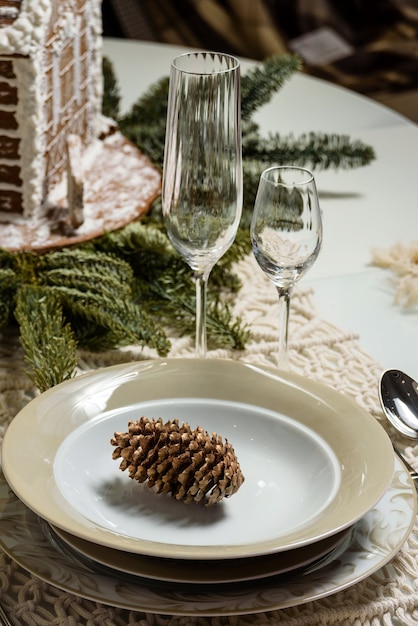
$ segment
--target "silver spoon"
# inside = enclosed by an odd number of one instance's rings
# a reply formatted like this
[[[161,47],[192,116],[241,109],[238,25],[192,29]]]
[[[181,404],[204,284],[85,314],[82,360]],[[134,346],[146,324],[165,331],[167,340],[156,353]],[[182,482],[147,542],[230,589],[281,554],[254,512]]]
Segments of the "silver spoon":
[[[415,487],[418,493],[418,473],[407,461],[404,456],[400,451],[395,445],[393,445],[393,449],[404,465],[414,483]]]
[[[418,385],[416,381],[400,370],[391,369],[386,371],[382,374],[379,386],[379,395],[381,404],[386,416],[393,426],[400,432],[408,437],[415,439],[418,438]],[[418,473],[406,460],[403,455],[393,443],[393,449],[405,466],[411,477],[418,492]]]
[[[414,439],[418,439],[418,383],[404,372],[395,369],[391,369],[384,372],[381,377],[379,388],[380,399],[382,407],[388,419],[395,428],[407,437]]]

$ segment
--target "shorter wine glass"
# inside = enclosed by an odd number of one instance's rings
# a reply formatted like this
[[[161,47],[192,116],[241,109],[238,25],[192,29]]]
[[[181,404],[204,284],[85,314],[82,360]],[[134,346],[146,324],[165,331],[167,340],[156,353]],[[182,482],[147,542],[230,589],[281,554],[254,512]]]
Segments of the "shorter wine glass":
[[[279,347],[277,364],[280,369],[289,369],[288,343],[288,333],[290,300],[295,284],[310,268],[318,256],[322,241],[322,223],[316,186],[312,173],[306,169],[294,166],[273,166],[261,173],[250,230],[253,253],[260,267],[277,288],[279,299]]]

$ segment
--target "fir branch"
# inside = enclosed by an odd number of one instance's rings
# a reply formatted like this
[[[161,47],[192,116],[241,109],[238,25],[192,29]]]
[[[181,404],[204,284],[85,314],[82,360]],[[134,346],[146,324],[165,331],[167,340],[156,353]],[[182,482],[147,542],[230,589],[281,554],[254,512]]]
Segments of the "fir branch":
[[[57,286],[76,289],[79,293],[104,293],[111,294],[115,298],[129,298],[132,292],[130,284],[122,282],[117,282],[116,277],[111,274],[104,276],[99,272],[95,273],[93,272],[85,273],[82,268],[72,269],[62,268],[60,269],[51,269],[39,275],[41,284],[47,286]]]
[[[168,355],[170,343],[165,334],[147,314],[132,302],[124,299],[115,299],[111,293],[87,292],[74,288],[57,285],[50,288],[54,294],[58,296],[61,303],[66,317],[70,322],[80,346],[90,349],[102,349],[133,344],[155,348],[160,356]]]
[[[0,329],[6,325],[10,320],[13,307],[13,296],[18,284],[18,280],[14,271],[10,267],[0,268]]]
[[[79,249],[75,248],[45,255],[40,262],[43,270],[38,272],[38,280],[58,294],[67,318],[71,319],[75,334],[81,346],[90,349],[102,349],[131,344],[148,345],[157,350],[160,355],[167,354],[170,344],[164,332],[154,320],[150,320],[142,309],[134,303],[134,273],[132,268],[122,257],[119,249],[119,256],[98,250],[92,250],[87,247]]]
[[[120,96],[118,84],[113,69],[113,65],[109,59],[104,56],[102,61],[103,77],[103,94],[102,109],[103,115],[116,120],[119,116],[120,112]]]
[[[12,313],[12,301],[11,297],[6,299],[0,299],[0,330],[4,327],[9,323]]]
[[[349,136],[345,135],[314,133],[303,134],[296,139],[292,134],[284,138],[278,134],[273,134],[266,138],[262,138],[254,132],[245,136],[243,148],[246,158],[257,163],[269,164],[274,163],[279,165],[289,163],[309,167],[313,169],[349,169],[368,165],[375,157],[375,152],[371,147],[358,140],[351,140]]]
[[[111,293],[114,298],[129,298],[133,279],[133,273],[129,264],[119,258],[98,252],[91,252],[87,250],[73,248],[57,252],[49,253],[39,259],[38,281],[45,285],[61,285],[75,288],[82,291],[104,292]]]
[[[156,126],[124,125],[123,132],[126,137],[134,144],[140,148],[142,152],[148,156],[157,168],[158,167],[162,172],[163,165],[165,138],[165,122]]]
[[[249,70],[242,76],[241,83],[241,115],[243,120],[248,120],[255,111],[271,100],[273,93],[278,91],[289,78],[297,71],[301,69],[301,62],[299,58],[293,55],[287,54],[275,55],[267,59],[262,63]]]
[[[156,315],[169,326],[179,328],[179,320],[187,321],[187,328],[194,332],[194,316],[195,288],[192,271],[171,245],[163,225],[148,225],[138,222],[133,222],[122,230],[108,233],[94,242],[95,249],[118,254],[130,262],[136,277],[135,289],[137,302],[151,315]],[[247,233],[239,230],[234,244],[213,268],[210,278],[210,284],[208,292],[208,307],[213,309],[214,324],[208,323],[208,334],[210,338],[216,327],[223,327],[223,337],[228,336],[225,314],[221,320],[216,308],[220,293],[236,293],[242,285],[233,271],[233,264],[242,259],[251,251],[251,245]],[[233,339],[229,343],[237,345],[241,340]],[[190,319],[190,302],[192,302],[192,319]],[[233,333],[238,334],[238,322]]]
[[[131,344],[147,345],[156,349],[161,356],[167,354],[170,344],[165,333],[155,319],[150,319],[143,306],[135,304],[134,281],[134,272],[129,263],[120,255],[95,250],[93,245],[68,248],[42,255],[25,252],[15,254],[11,257],[0,252],[0,258],[5,261],[6,267],[0,267],[1,286],[0,291],[0,324],[5,325],[11,318],[13,312],[15,295],[24,293],[31,297],[31,292],[27,288],[39,288],[59,305],[63,319],[71,324],[73,339],[82,347],[92,348],[93,344],[101,349]],[[30,354],[37,346],[30,347],[31,335],[26,333],[25,345]],[[16,305],[15,320],[20,324],[20,310]],[[51,358],[46,352],[45,358]],[[44,365],[48,370],[48,361]],[[13,264],[13,269],[7,266]]]
[[[247,233],[250,226],[256,196],[262,171],[269,165],[265,163],[256,163],[249,161],[243,162],[243,211],[240,226],[243,228],[247,228]]]
[[[220,267],[224,270],[232,270],[234,264],[245,258],[251,251],[251,242],[248,235],[248,232],[242,228],[238,228],[233,245],[229,248],[221,258],[215,267]]]
[[[15,272],[13,269],[6,267],[4,268],[0,267],[0,300],[3,292],[9,291],[16,285],[17,281],[17,277]]]
[[[154,164],[162,168],[164,151],[166,121],[167,111],[168,87],[169,81],[167,77],[164,77],[151,86],[147,92],[133,105],[130,112],[126,115],[118,119],[119,128],[124,135],[134,143],[153,160]]]
[[[145,221],[135,221],[120,230],[109,232],[93,241],[94,250],[104,252],[107,254],[115,254],[129,260],[140,255],[140,261],[146,260],[148,252],[164,259],[168,255],[172,255],[174,250],[169,240],[164,227],[159,224],[149,224]]]
[[[13,268],[15,264],[15,254],[3,248],[0,248],[0,268]]]
[[[65,323],[59,301],[52,292],[41,287],[26,286],[19,287],[16,296],[15,316],[19,324],[20,332],[20,339],[25,352],[25,361],[28,365],[28,375],[41,392],[71,377],[78,362],[77,347],[70,325]]]
[[[166,290],[170,293],[178,290],[188,292],[193,290],[192,274],[189,267],[173,248],[162,225],[146,225],[140,222],[133,222],[121,230],[108,233],[94,242],[95,249],[110,254],[117,254],[130,264],[135,277],[135,286],[136,300],[149,311],[156,312],[155,301],[156,297],[152,285],[156,282],[164,283]],[[150,305],[147,300],[151,300]]]
[[[278,91],[287,79],[300,69],[301,65],[299,58],[289,54],[272,56],[246,72],[241,79],[241,108],[243,143],[243,163],[256,161],[266,167],[272,163],[294,163],[315,169],[340,168],[348,169],[367,165],[376,157],[372,148],[357,141],[350,141],[349,137],[334,134],[310,133],[296,138],[292,136],[282,137],[278,134],[273,134],[266,138],[261,135],[258,126],[251,118],[259,108],[270,100],[274,92]],[[154,164],[162,169],[163,163],[168,90],[168,78],[164,77],[151,86],[147,92],[134,104],[129,113],[118,120],[121,131],[134,143],[153,160]],[[154,205],[153,210],[159,210],[159,199]],[[250,194],[247,203],[255,198]]]
[[[206,313],[206,325],[208,333],[208,348],[226,348],[242,350],[249,338],[250,332],[239,317],[234,320],[228,303],[212,297],[208,299]],[[188,334],[195,338],[196,326],[195,317],[196,305],[195,290],[194,294],[181,292],[173,293],[165,289],[159,282],[153,286],[153,292],[160,295],[160,306],[159,311],[160,315],[166,318],[166,323],[181,336]],[[165,300],[165,305],[162,304]]]
[[[37,268],[40,256],[30,252],[18,252],[15,256],[14,268],[20,284],[35,285],[38,283],[37,274]]]
[[[216,303],[207,310],[207,323],[210,330],[210,337],[215,346],[221,348],[227,347],[236,350],[243,350],[251,336],[251,332],[248,326],[244,324],[241,317],[234,318],[231,308],[226,302],[220,301],[216,301]]]
[[[169,81],[167,76],[161,78],[151,85],[145,93],[132,106],[130,112],[118,120],[122,129],[127,124],[139,124],[157,126],[163,121],[164,126],[166,122]]]
[[[129,224],[121,230],[110,232],[96,239],[93,243],[91,249],[117,255],[127,261],[131,266],[138,268],[137,276],[141,274],[147,275],[153,270],[159,272],[175,262],[176,266],[175,271],[179,273],[181,267],[189,273],[188,267],[172,246],[161,218],[154,215],[155,221],[136,221]],[[244,259],[251,250],[251,245],[246,232],[238,229],[233,245],[220,259],[215,267],[221,267],[225,270],[231,270],[234,263]]]
[[[162,225],[149,225],[139,222],[133,222],[122,230],[108,233],[94,242],[95,249],[113,254],[117,251],[120,256],[129,261],[136,277],[135,288],[137,303],[155,319],[157,315],[159,321],[180,333],[189,332],[194,336],[195,330],[195,288],[192,271],[174,249],[170,242]],[[238,231],[235,245],[221,259],[211,273],[208,295],[208,308],[207,317],[208,341],[213,345],[235,346],[242,346],[247,335],[239,319],[232,325],[232,317],[225,302],[219,304],[219,292],[236,293],[240,287],[240,281],[232,271],[233,264],[247,255],[250,249],[248,234]]]

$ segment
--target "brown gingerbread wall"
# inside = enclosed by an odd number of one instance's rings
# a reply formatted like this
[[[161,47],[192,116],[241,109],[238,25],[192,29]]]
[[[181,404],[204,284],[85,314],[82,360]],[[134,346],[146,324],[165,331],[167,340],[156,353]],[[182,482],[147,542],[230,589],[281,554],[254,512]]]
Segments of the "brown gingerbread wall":
[[[49,22],[45,26],[45,44],[41,52],[42,64],[40,69],[41,75],[35,79],[43,114],[39,115],[38,127],[31,132],[42,134],[43,152],[39,154],[43,166],[37,170],[45,172],[42,182],[44,200],[50,190],[61,178],[66,169],[66,139],[69,133],[79,135],[84,146],[91,140],[93,120],[98,111],[92,111],[89,93],[91,86],[91,69],[94,64],[91,28],[89,21],[89,0],[51,0],[51,10]],[[11,214],[23,214],[21,180],[27,180],[27,172],[19,172],[19,160],[22,150],[21,134],[16,117],[16,109],[22,93],[18,93],[14,63],[18,57],[21,63],[33,64],[32,58],[13,55],[0,57],[0,159],[1,164],[0,181],[18,187],[14,189],[0,188],[0,212]],[[12,24],[18,14],[21,2],[17,0],[0,0],[0,28],[6,28]]]
[[[7,10],[9,9],[15,9],[19,11],[21,3],[21,0],[0,0],[0,28],[11,25],[16,18],[17,13],[14,15]],[[7,9],[2,12],[1,9]]]
[[[16,78],[13,66],[13,58],[2,58],[0,61],[0,159],[5,159],[10,162],[0,164],[0,182],[15,185],[20,189],[22,182],[18,161],[20,157],[19,151],[20,145],[20,141],[18,137],[8,137],[7,131],[19,129],[18,128],[15,112],[18,100],[18,94],[16,86],[11,82]],[[0,189],[0,211],[8,213],[22,213],[22,195],[19,190],[4,189]],[[0,27],[5,25],[0,18]],[[11,164],[10,161],[15,161],[16,165]],[[4,6],[4,1],[0,6]]]

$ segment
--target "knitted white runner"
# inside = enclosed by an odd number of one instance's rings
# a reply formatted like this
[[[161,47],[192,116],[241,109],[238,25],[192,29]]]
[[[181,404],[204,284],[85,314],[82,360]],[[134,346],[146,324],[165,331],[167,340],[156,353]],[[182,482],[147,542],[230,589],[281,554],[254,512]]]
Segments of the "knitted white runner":
[[[405,626],[418,624],[418,523],[408,541],[390,564],[360,583],[326,598],[297,607],[257,614],[233,617],[174,617],[134,612],[98,604],[61,591],[29,574],[5,555],[0,553],[0,587],[1,601],[14,625],[94,626],[185,626],[191,624],[202,626],[242,625],[334,626]],[[363,352],[355,335],[341,330],[317,317],[314,306],[314,294],[302,284],[297,289],[293,298],[290,323],[290,361],[293,370],[324,383],[350,396],[386,426],[379,404],[377,389],[382,367]],[[252,339],[245,351],[239,354],[224,350],[209,352],[210,358],[232,358],[263,365],[272,365],[278,348],[277,311],[277,295],[274,287],[262,274],[252,257],[239,265],[239,273],[244,283],[234,310],[251,325]],[[23,358],[15,337],[0,337],[0,440],[13,417],[36,393],[24,371]],[[80,371],[135,359],[156,358],[152,351],[131,349],[98,354],[82,354]],[[194,349],[189,338],[175,339],[170,357],[193,357]],[[406,457],[414,465],[418,447],[406,447]]]

